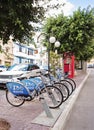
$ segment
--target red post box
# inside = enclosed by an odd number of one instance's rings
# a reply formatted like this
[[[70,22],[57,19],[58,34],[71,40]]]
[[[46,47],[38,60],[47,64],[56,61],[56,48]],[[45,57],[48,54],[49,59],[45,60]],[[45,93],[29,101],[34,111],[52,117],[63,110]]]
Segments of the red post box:
[[[64,73],[69,75],[70,78],[73,78],[74,76],[74,70],[75,72],[74,68],[75,70],[74,65],[74,60],[75,58],[73,54],[68,52],[69,53],[65,53],[63,59],[64,57]]]
[[[64,73],[67,74],[69,73],[69,64],[65,63],[64,66]]]

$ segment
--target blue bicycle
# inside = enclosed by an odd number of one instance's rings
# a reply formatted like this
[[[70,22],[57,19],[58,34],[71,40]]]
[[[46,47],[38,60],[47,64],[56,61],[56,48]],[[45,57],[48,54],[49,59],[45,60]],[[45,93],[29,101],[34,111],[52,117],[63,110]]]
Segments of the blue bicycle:
[[[6,94],[6,98],[9,104],[11,104],[13,106],[18,107],[25,103],[27,101],[31,101],[36,97],[40,97],[41,95],[45,98],[46,102],[50,108],[58,108],[63,102],[63,94],[58,87],[55,86],[50,84],[48,86],[48,84],[44,82],[44,78],[42,72],[40,75],[40,78],[37,77],[28,79],[24,79],[17,82],[7,82],[6,86],[7,86]]]

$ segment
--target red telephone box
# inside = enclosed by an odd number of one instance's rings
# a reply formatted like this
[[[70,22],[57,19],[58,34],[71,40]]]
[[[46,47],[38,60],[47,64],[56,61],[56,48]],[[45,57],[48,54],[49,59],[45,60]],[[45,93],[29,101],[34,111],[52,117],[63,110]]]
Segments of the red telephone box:
[[[65,52],[67,53],[64,53],[64,58],[63,56],[64,60],[64,73],[69,75],[70,78],[73,78],[74,76],[74,70],[75,72],[74,67],[75,69],[74,64],[74,60],[75,58],[73,54],[69,52]]]

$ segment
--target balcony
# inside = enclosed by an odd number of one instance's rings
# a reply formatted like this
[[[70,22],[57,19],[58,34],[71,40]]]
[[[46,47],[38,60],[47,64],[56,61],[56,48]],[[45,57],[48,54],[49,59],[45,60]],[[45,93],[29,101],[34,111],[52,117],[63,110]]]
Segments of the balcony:
[[[4,53],[4,56],[5,60],[13,60],[14,59],[14,55],[10,53]]]
[[[29,59],[33,59],[37,58],[33,55],[29,55],[22,52],[20,52],[18,51],[13,54],[16,56],[21,57]]]

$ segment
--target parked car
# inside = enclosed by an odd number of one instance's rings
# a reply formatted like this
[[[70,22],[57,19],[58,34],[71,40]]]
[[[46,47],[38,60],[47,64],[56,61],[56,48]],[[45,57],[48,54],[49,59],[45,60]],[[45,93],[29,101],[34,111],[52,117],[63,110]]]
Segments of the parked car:
[[[34,76],[38,74],[35,72],[40,71],[39,65],[38,67],[36,64],[29,64],[23,63],[25,64],[17,64],[13,65],[10,67],[9,67],[7,71],[1,72],[0,73],[0,87],[6,87],[6,83],[13,80],[14,81],[16,81],[21,78],[23,79],[24,78],[29,78],[30,76]]]
[[[40,66],[41,69],[48,70],[48,66]]]
[[[88,64],[87,67],[90,68],[94,68],[94,64]]]
[[[3,65],[0,65],[0,72],[8,70],[7,69],[7,67]]]

